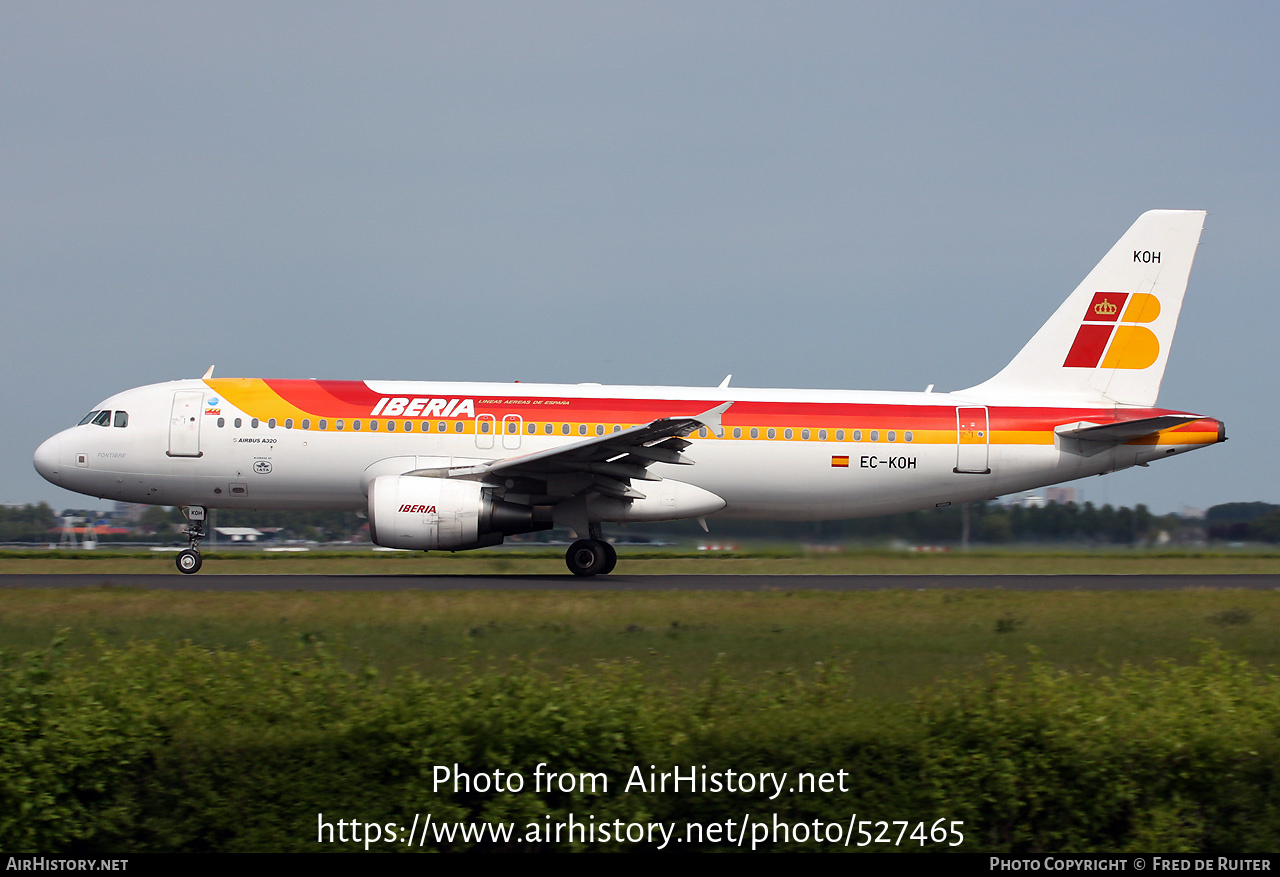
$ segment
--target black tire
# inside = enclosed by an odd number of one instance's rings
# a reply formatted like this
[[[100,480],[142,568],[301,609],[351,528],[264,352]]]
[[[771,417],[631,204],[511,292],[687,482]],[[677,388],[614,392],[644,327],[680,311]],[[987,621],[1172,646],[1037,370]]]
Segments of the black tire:
[[[202,558],[199,552],[191,549],[187,549],[179,553],[176,557],[176,564],[178,569],[181,573],[189,575],[198,572],[202,564]]]
[[[603,571],[606,564],[607,556],[603,543],[595,540],[587,539],[581,539],[574,542],[566,552],[566,563],[569,569],[574,575],[588,577],[599,574]]]
[[[612,572],[616,566],[618,558],[616,551],[610,543],[601,541],[599,544],[601,544],[605,552],[606,557],[604,565],[598,574],[602,575],[606,575]]]

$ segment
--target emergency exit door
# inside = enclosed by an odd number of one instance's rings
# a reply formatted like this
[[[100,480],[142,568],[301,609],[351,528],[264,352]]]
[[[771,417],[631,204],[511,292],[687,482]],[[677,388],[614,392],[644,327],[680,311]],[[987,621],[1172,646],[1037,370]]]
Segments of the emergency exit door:
[[[989,474],[989,426],[988,409],[984,407],[956,407],[957,435],[957,461],[954,471],[958,473]]]

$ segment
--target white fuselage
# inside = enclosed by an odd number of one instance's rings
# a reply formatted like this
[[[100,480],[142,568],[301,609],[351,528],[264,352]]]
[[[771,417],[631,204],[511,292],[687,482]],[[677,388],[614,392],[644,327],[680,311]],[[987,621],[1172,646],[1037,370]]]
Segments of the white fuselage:
[[[123,501],[180,506],[269,509],[363,509],[372,477],[422,470],[442,470],[542,451],[663,417],[684,416],[729,401],[721,436],[704,429],[689,435],[691,465],[653,464],[651,474],[697,486],[725,500],[718,517],[766,519],[834,519],[890,513],[986,498],[1142,464],[1222,440],[1221,424],[1206,418],[1138,441],[1097,446],[1056,435],[1057,425],[1084,421],[1102,423],[1164,412],[1156,409],[985,406],[982,399],[946,394],[730,388],[399,382],[207,380],[150,385],[113,395],[94,410],[111,412],[109,426],[90,422],[60,432],[39,447],[35,466],[49,481],[80,493]],[[127,425],[115,426],[118,411],[127,414]]]

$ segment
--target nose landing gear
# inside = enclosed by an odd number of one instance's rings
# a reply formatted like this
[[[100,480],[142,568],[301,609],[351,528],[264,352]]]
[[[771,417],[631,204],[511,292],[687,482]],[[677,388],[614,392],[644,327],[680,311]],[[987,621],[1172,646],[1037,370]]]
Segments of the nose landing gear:
[[[176,557],[176,566],[181,573],[190,575],[198,572],[202,564],[202,557],[199,550],[199,545],[205,536],[205,508],[198,506],[182,507],[183,514],[187,517],[189,524],[184,532],[188,535],[190,547],[180,552]]]

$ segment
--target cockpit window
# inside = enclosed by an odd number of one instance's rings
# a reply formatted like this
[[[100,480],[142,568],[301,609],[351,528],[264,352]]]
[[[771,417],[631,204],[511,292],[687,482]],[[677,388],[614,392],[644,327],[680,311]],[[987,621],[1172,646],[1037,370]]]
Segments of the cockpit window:
[[[114,426],[121,428],[128,426],[128,413],[122,410],[117,410],[114,415]]]
[[[91,424],[106,427],[110,426],[111,418],[111,410],[102,410],[92,419]]]
[[[83,425],[92,421],[100,412],[99,410],[92,410],[81,419],[77,425]]]

